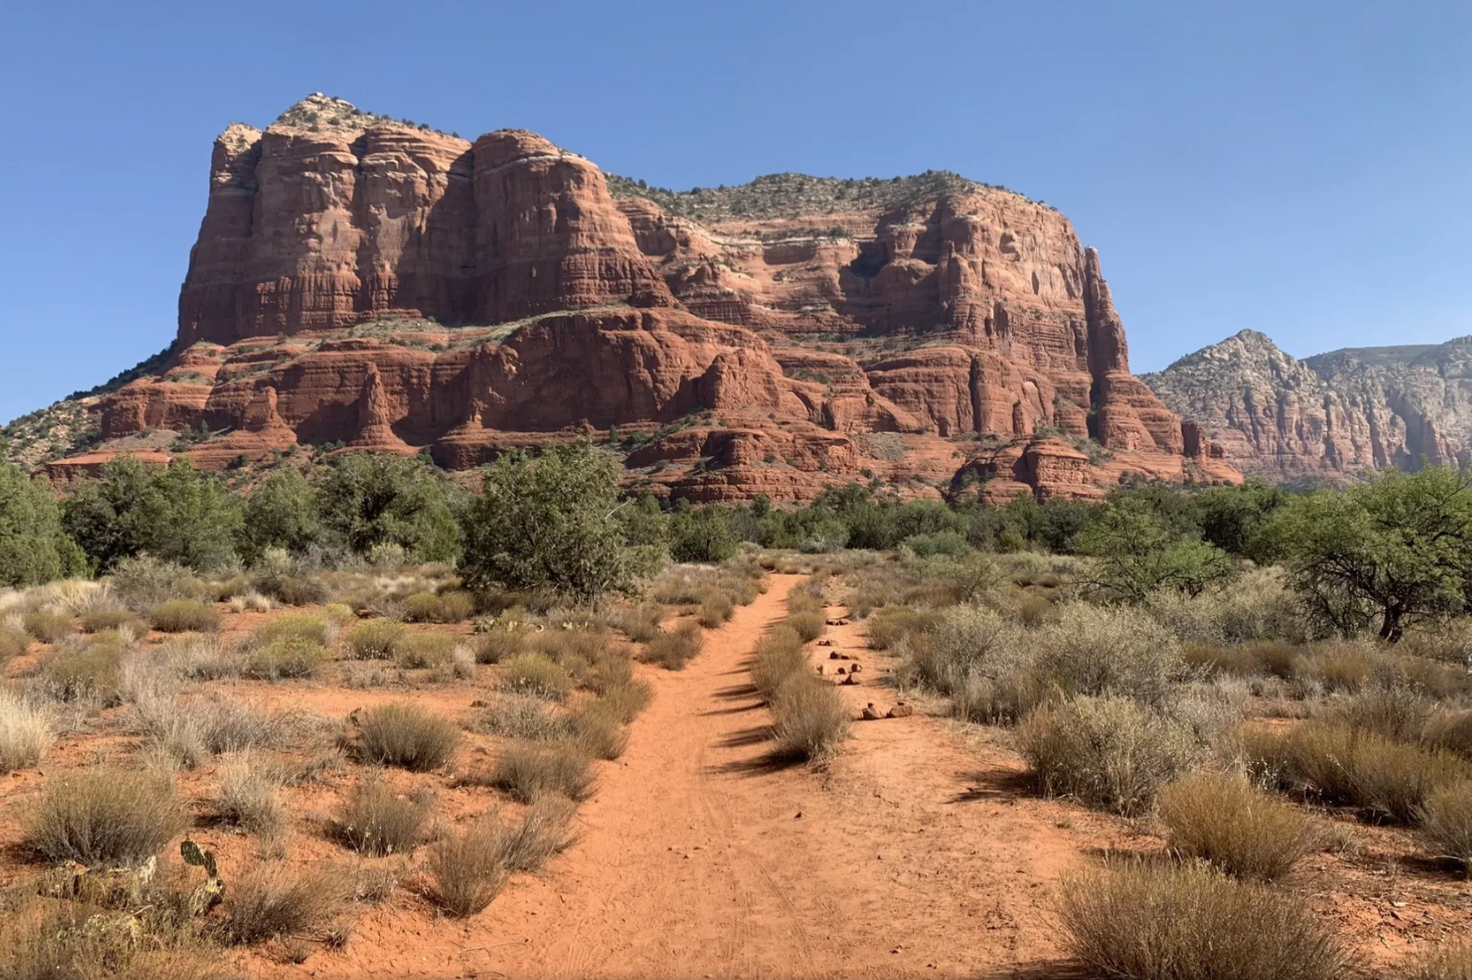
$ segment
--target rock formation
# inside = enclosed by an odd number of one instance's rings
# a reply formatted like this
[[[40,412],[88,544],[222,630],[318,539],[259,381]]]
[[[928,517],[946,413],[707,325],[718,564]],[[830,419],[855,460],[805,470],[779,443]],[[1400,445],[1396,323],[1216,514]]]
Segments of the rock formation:
[[[169,364],[100,398],[101,434],[109,440],[203,425],[220,435],[187,450],[204,467],[301,443],[411,453],[427,448],[443,466],[470,468],[509,448],[592,435],[625,452],[629,485],[700,500],[807,497],[834,483],[877,476],[910,492],[937,492],[963,471],[988,470],[997,494],[1092,495],[1127,470],[1174,479],[1237,480],[1210,436],[1189,428],[1129,372],[1125,335],[1094,250],[1085,250],[1061,213],[1011,192],[947,175],[846,182],[777,174],[738,188],[675,194],[604,176],[592,163],[524,130],[490,132],[474,142],[362,113],[342,101],[314,94],[263,131],[235,123],[215,141],[208,204],[180,296],[177,340]]]
[[[1263,333],[1245,329],[1234,336],[1178,360],[1162,372],[1141,377],[1168,406],[1195,427],[1239,469],[1271,479],[1349,475],[1386,467],[1414,468],[1422,463],[1465,465],[1472,456],[1472,338],[1460,338],[1440,345],[1347,349],[1298,360],[1283,352]]]

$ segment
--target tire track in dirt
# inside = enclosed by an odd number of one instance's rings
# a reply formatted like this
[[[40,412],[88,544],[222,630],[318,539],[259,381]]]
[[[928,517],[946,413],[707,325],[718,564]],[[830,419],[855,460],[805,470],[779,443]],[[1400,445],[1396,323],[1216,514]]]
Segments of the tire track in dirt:
[[[786,615],[785,596],[803,577],[773,575],[766,592],[719,630],[707,632],[703,652],[682,672],[647,671],[656,696],[633,726],[627,753],[601,773],[599,792],[579,810],[580,840],[537,877],[518,876],[486,912],[464,924],[381,909],[367,917],[345,952],[315,956],[292,975],[374,977],[639,978],[806,978],[1001,977],[1057,956],[1056,930],[1049,913],[1051,882],[1090,845],[1108,845],[1109,823],[1016,792],[1017,763],[1006,752],[984,743],[963,749],[944,722],[925,716],[855,723],[853,737],[825,771],[770,765],[765,730],[770,718],[749,689],[745,665],[760,634]],[[876,685],[883,666],[865,646],[860,625],[829,627],[830,647],[812,647],[814,660],[836,652],[863,666],[858,686],[840,688],[857,714],[864,703],[893,704],[894,693]]]

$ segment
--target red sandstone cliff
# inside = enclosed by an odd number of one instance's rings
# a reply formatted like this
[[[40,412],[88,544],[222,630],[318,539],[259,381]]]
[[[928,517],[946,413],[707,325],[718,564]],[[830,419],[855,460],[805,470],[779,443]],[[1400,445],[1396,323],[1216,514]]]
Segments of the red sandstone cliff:
[[[204,466],[303,442],[411,453],[425,446],[447,467],[473,467],[503,448],[594,432],[655,437],[627,456],[631,484],[706,500],[809,496],[826,484],[862,476],[942,487],[967,466],[985,468],[998,493],[1085,494],[1128,469],[1170,478],[1236,479],[1217,451],[1130,374],[1124,332],[1095,255],[1057,211],[1007,191],[939,174],[893,181],[837,182],[780,174],[719,195],[645,192],[621,178],[611,183],[593,164],[525,131],[500,131],[469,141],[363,114],[339,101],[313,95],[263,131],[232,124],[215,143],[207,209],[181,294],[177,345],[167,370],[125,386],[100,403],[104,436],[204,425],[221,435],[189,451]],[[980,459],[976,435],[1011,448],[1012,462]],[[1066,444],[1098,443],[1095,463]]]

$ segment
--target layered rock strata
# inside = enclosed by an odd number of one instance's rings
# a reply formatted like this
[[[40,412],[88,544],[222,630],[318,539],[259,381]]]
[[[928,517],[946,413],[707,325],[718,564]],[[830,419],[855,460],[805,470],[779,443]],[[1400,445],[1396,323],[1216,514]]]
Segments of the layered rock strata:
[[[846,183],[776,175],[740,189],[704,224],[681,215],[686,197],[607,180],[594,164],[526,131],[502,130],[471,141],[366,115],[337,100],[312,95],[263,131],[232,124],[215,143],[207,208],[180,297],[177,344],[169,366],[100,400],[105,438],[203,425],[223,434],[188,451],[202,465],[216,466],[306,442],[411,454],[426,448],[446,467],[474,467],[509,447],[595,434],[625,452],[630,484],[704,500],[810,496],[831,483],[874,476],[933,494],[976,460],[978,435],[1017,451],[1005,481],[1038,495],[1089,495],[1127,469],[1173,478],[1236,479],[1209,437],[1190,431],[1129,369],[1125,336],[1097,259],[1058,212],[1014,193],[948,176]]]

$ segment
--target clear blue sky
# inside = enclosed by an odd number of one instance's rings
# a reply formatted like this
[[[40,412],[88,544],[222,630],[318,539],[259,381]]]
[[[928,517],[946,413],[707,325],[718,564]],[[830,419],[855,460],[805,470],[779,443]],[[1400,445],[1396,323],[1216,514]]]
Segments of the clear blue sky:
[[[1464,2],[1029,2],[593,3],[182,3],[13,1],[0,34],[0,318],[0,421],[102,381],[168,344],[174,332],[177,294],[205,203],[211,139],[233,119],[263,126],[305,93],[321,90],[378,113],[415,119],[468,136],[511,125],[532,129],[616,172],[674,188],[743,182],[759,174],[788,170],[835,176],[887,176],[944,168],[1047,200],[1072,218],[1084,242],[1099,248],[1130,338],[1134,369],[1147,371],[1247,326],[1265,331],[1297,356],[1345,346],[1437,341],[1472,332],[1467,231],[1472,213],[1472,6]]]

